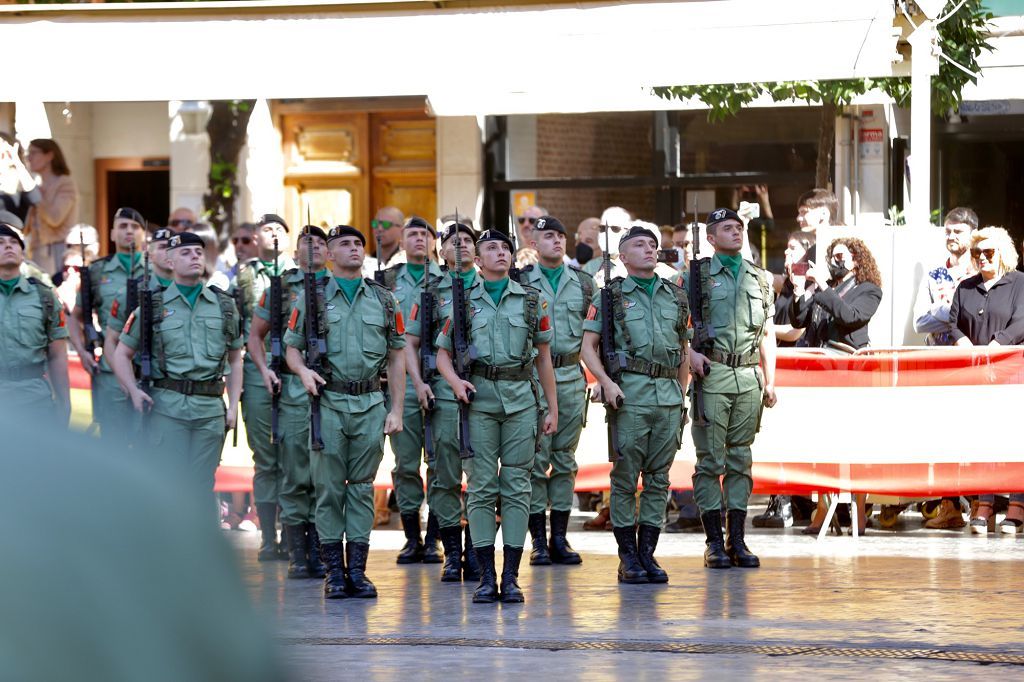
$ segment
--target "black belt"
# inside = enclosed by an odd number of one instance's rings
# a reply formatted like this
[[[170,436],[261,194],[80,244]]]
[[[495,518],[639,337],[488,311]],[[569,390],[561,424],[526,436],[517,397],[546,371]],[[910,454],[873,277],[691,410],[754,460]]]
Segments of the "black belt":
[[[760,359],[760,353],[757,349],[743,353],[726,353],[714,348],[708,356],[712,361],[727,365],[731,368],[752,367],[759,365]]]
[[[371,377],[373,378],[356,381],[330,380],[320,388],[329,392],[355,396],[361,395],[381,390],[381,382],[380,377]]]
[[[512,381],[527,381],[531,380],[533,376],[532,365],[528,365],[515,367],[503,367],[484,364],[485,363],[474,362],[471,367],[471,374],[475,376],[480,376],[493,381],[499,380]]]
[[[185,395],[194,395],[212,397],[219,397],[223,395],[225,383],[221,380],[196,381],[190,380],[157,379],[153,383],[153,387],[173,391]]]
[[[8,368],[0,368],[0,379],[8,381],[24,381],[43,378],[45,373],[45,363],[38,364],[12,367]]]
[[[678,378],[678,367],[672,367],[651,361],[634,358],[628,358],[622,371],[640,374],[653,378]]]
[[[552,354],[552,362],[553,368],[560,368],[579,364],[580,359],[580,352],[575,353],[559,355]]]

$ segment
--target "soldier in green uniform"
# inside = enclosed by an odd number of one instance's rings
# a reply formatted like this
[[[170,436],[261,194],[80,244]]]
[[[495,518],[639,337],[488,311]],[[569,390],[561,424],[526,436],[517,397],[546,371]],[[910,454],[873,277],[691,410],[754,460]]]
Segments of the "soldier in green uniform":
[[[420,530],[420,509],[424,500],[424,482],[420,472],[424,442],[423,416],[411,378],[407,381],[402,431],[391,436],[391,443],[395,461],[392,477],[406,542],[396,559],[397,564],[421,563],[442,563],[438,545],[440,537],[437,517],[431,509],[428,518],[426,537],[421,541]],[[404,319],[409,320],[413,306],[418,306],[424,289],[423,280],[425,270],[429,272],[427,286],[434,286],[441,275],[440,268],[428,258],[436,235],[434,228],[424,219],[414,216],[404,224],[401,247],[408,261],[393,266],[384,271],[385,284],[396,296]]]
[[[68,331],[63,307],[52,288],[33,278],[28,278],[20,273],[24,261],[25,243],[20,228],[8,223],[0,223],[0,405],[15,405],[29,413],[56,421],[62,428],[67,425],[70,414],[70,399],[67,356]],[[42,421],[39,426],[46,429]]]
[[[514,254],[510,238],[497,230],[488,230],[478,238],[476,262],[483,281],[467,292],[467,310],[471,339],[477,353],[471,368],[473,383],[459,378],[452,363],[452,317],[448,318],[438,338],[438,369],[451,386],[458,400],[470,404],[469,431],[476,457],[466,464],[468,480],[467,510],[481,575],[473,600],[478,603],[491,603],[499,598],[509,604],[525,600],[517,580],[526,535],[531,491],[530,478],[538,439],[538,396],[533,371],[535,366],[549,409],[543,420],[543,434],[552,435],[558,427],[558,405],[555,379],[550,356],[551,329],[547,302],[537,290],[510,280],[508,275]],[[500,494],[504,561],[499,595],[495,569],[496,503]]]
[[[282,471],[279,447],[271,442],[271,396],[266,387],[261,373],[254,361],[254,354],[251,350],[246,353],[243,365],[243,390],[241,404],[248,442],[254,460],[253,496],[261,532],[261,542],[258,554],[259,561],[287,558],[287,550],[277,542],[276,527]],[[255,236],[259,252],[259,256],[241,265],[235,281],[233,291],[240,310],[243,337],[248,338],[254,308],[269,285],[271,275],[281,274],[295,267],[288,253],[290,248],[288,226],[282,218],[274,214],[266,214],[257,219]],[[275,262],[275,239],[279,247]],[[269,340],[264,352],[269,352]]]
[[[176,233],[164,227],[155,231],[148,245],[149,262],[151,270],[149,285],[151,290],[165,290],[173,280],[173,275],[168,258],[167,248],[171,237]],[[129,308],[127,290],[117,294],[111,304],[105,329],[104,354],[111,358],[115,350],[123,327],[133,309]]]
[[[152,304],[152,351],[154,379],[151,396],[135,384],[132,362],[140,347],[140,308],[136,308],[128,318],[113,356],[112,368],[121,384],[129,388],[129,396],[136,411],[146,414],[144,440],[164,463],[184,470],[199,492],[212,493],[226,431],[235,427],[242,380],[241,334],[234,302],[229,294],[201,282],[205,264],[203,240],[193,233],[182,233],[171,237],[167,250],[175,280],[165,290],[154,292]],[[224,403],[225,374],[227,378],[228,407]]]
[[[465,526],[465,543],[463,547],[461,527],[463,465],[456,438],[451,437],[458,432],[459,410],[452,388],[435,372],[432,376],[422,377],[419,361],[420,344],[426,342],[433,346],[442,323],[450,314],[452,298],[452,280],[459,264],[464,286],[467,292],[479,282],[474,264],[476,232],[466,224],[452,222],[442,236],[441,253],[448,269],[431,289],[434,305],[432,330],[422,328],[423,313],[415,303],[411,309],[406,333],[407,343],[406,363],[408,374],[413,385],[418,406],[425,409],[434,401],[431,423],[433,439],[434,463],[428,463],[428,507],[437,516],[444,553],[441,582],[474,581],[480,579],[472,547],[470,525]],[[455,248],[461,249],[456,263]]]
[[[542,436],[532,472],[532,495],[529,522],[533,543],[530,565],[580,564],[583,560],[571,547],[566,536],[574,493],[575,476],[578,468],[574,454],[581,434],[586,403],[586,382],[580,363],[580,353],[583,337],[583,323],[595,290],[593,278],[580,270],[565,265],[566,233],[564,225],[553,216],[542,216],[536,220],[533,231],[533,244],[539,255],[539,262],[524,269],[523,282],[539,289],[550,302],[549,314],[553,335],[551,345],[552,360],[557,384],[559,416],[558,430],[551,436]],[[550,504],[551,539],[549,547],[546,537],[546,512]]]
[[[323,450],[311,452],[310,461],[317,498],[316,527],[321,543],[321,555],[327,571],[324,588],[326,598],[376,598],[377,590],[365,574],[373,516],[373,482],[383,456],[384,436],[401,431],[405,388],[404,321],[393,294],[383,286],[360,276],[365,254],[365,238],[357,229],[343,225],[332,228],[327,241],[332,263],[332,276],[323,287],[323,299],[316,301],[326,328],[326,358],[330,371],[325,377],[306,367],[300,350],[305,348],[305,298],[313,293],[305,291],[293,307],[285,337],[289,369],[299,377],[308,393],[320,396]],[[390,413],[386,409],[379,379],[386,366],[389,379]],[[342,540],[347,541],[343,557]]]
[[[611,519],[620,557],[617,580],[628,583],[665,583],[669,578],[654,557],[665,514],[670,468],[681,443],[683,421],[683,390],[688,378],[687,341],[688,308],[684,290],[656,274],[658,239],[651,230],[636,225],[623,235],[617,251],[629,277],[612,279],[607,285],[611,291],[615,321],[614,334],[617,363],[621,369],[620,384],[604,369],[600,347],[602,314],[597,295],[584,323],[583,359],[600,383],[603,401],[611,408],[619,442],[613,443],[619,454],[611,470]],[[636,494],[639,477],[644,479],[637,518]]]
[[[143,270],[139,248],[144,238],[147,221],[134,208],[122,207],[115,212],[111,234],[111,242],[115,250],[115,254],[94,261],[87,270],[92,288],[92,308],[99,323],[100,334],[108,327],[111,310],[126,316],[138,304],[137,293]],[[103,356],[97,364],[92,354],[85,350],[85,325],[92,325],[94,321],[83,319],[81,292],[73,313],[73,323],[69,328],[70,339],[81,359],[84,368],[91,373],[93,385],[93,420],[100,425],[100,436],[126,444],[132,431],[132,411],[125,393],[119,385],[110,365],[112,354],[108,354],[105,345]],[[126,297],[128,311],[122,313],[112,305],[119,293]]]
[[[715,252],[714,258],[702,260],[700,272],[687,274],[701,277],[702,311],[705,323],[715,327],[714,349],[706,356],[690,348],[690,359],[695,375],[703,378],[704,404],[708,425],[691,427],[698,460],[692,482],[706,535],[705,566],[710,568],[759,567],[759,560],[746,546],[744,536],[747,505],[752,489],[751,468],[752,464],[751,445],[759,428],[763,407],[773,407],[776,402],[774,383],[776,355],[773,315],[774,307],[770,273],[741,258],[745,227],[738,215],[729,209],[717,209],[708,216],[706,235]],[[721,512],[724,492],[727,538],[723,540]]]
[[[286,530],[289,555],[288,578],[324,578],[324,570],[319,554],[319,540],[315,525],[315,493],[310,466],[309,441],[309,396],[298,377],[282,364],[280,377],[270,369],[266,350],[272,326],[271,315],[279,315],[282,326],[304,290],[304,273],[312,270],[318,279],[326,277],[327,236],[320,227],[306,226],[301,232],[296,249],[296,257],[301,269],[291,269],[282,273],[282,298],[280,311],[272,311],[270,289],[264,290],[254,311],[248,342],[248,355],[261,374],[264,387],[269,394],[280,391],[278,429],[280,464],[283,471],[280,491],[281,521]]]

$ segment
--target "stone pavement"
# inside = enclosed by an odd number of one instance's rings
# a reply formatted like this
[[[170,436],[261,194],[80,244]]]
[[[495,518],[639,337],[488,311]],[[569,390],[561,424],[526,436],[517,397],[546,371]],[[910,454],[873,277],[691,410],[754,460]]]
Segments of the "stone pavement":
[[[790,530],[750,532],[749,541],[764,563],[760,570],[708,571],[701,566],[702,534],[662,535],[658,555],[672,579],[668,585],[619,586],[615,580],[616,559],[612,533],[570,532],[570,540],[585,557],[582,567],[522,567],[520,582],[527,596],[525,605],[472,605],[472,585],[440,584],[438,565],[396,566],[393,556],[404,540],[398,530],[374,530],[368,572],[380,591],[379,600],[323,602],[319,581],[285,579],[285,562],[256,563],[256,534],[229,533],[241,553],[245,581],[255,601],[271,618],[295,680],[380,680],[492,678],[503,675],[530,675],[544,679],[687,679],[813,675],[830,679],[869,675],[875,680],[911,676],[940,680],[992,674],[1024,678],[1024,593],[1020,590],[1024,539],[924,531],[876,532],[861,539],[830,537],[821,543]],[[573,517],[572,529],[578,528],[584,517]]]

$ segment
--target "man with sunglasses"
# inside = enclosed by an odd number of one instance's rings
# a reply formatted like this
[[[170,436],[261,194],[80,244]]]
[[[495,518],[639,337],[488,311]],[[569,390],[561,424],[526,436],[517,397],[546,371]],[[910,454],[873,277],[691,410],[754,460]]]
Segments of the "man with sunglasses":
[[[386,206],[378,210],[371,224],[375,239],[380,251],[375,253],[376,259],[381,267],[386,267],[402,262],[402,244],[403,226],[405,222],[404,214],[396,206]]]
[[[261,532],[261,543],[257,560],[288,559],[286,548],[277,542],[276,522],[283,471],[280,460],[281,447],[271,443],[271,412],[272,396],[266,388],[261,371],[247,352],[243,368],[243,389],[241,404],[248,444],[253,453],[254,468],[253,495]],[[282,275],[296,267],[291,257],[289,230],[283,218],[274,214],[265,214],[256,221],[256,243],[259,255],[242,264],[234,284],[237,299],[241,302],[240,309],[243,338],[248,338],[254,309],[265,291],[269,289],[271,276]],[[270,353],[269,337],[264,342],[265,353]],[[277,257],[275,262],[275,240]]]
[[[256,236],[257,227],[255,223],[245,222],[240,224],[231,237],[232,246],[235,253],[235,264],[225,272],[233,280],[243,264],[259,256],[259,245]]]
[[[546,209],[536,206],[531,206],[524,210],[523,214],[516,218],[519,248],[515,254],[517,267],[524,268],[538,262],[539,256],[536,249],[532,246],[534,229],[538,220],[547,214]]]
[[[137,294],[144,268],[141,253],[144,243],[147,222],[139,212],[129,207],[122,207],[115,212],[110,237],[114,253],[93,262],[87,270],[91,288],[91,308],[96,318],[100,335],[97,346],[103,346],[103,332],[110,324],[111,313],[123,315],[114,304],[120,294],[133,307],[137,305]],[[86,350],[87,326],[94,326],[94,320],[84,320],[82,294],[80,290],[69,328],[71,342],[81,358],[83,367],[92,374],[93,388],[93,419],[100,427],[100,437],[126,444],[134,421],[130,404],[110,365],[112,355],[104,354],[97,364],[93,354]]]
[[[612,277],[625,276],[625,271],[619,262],[618,253],[619,242],[632,223],[632,217],[625,209],[616,206],[607,208],[602,214],[597,229],[597,239],[601,250],[607,247],[612,267]],[[583,268],[584,272],[596,278],[600,286],[603,282],[603,274],[598,278],[598,273],[602,271],[603,259],[595,257],[588,261]]]
[[[196,223],[197,219],[195,212],[188,208],[184,207],[178,207],[172,211],[168,218],[168,227],[178,232],[187,231]]]

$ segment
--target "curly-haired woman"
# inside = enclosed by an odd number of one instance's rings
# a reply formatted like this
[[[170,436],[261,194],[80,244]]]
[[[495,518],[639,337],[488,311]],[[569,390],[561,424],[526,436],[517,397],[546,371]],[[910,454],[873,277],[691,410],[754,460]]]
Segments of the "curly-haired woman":
[[[972,234],[970,251],[973,264],[978,274],[963,280],[956,289],[950,309],[950,319],[955,325],[951,333],[956,346],[986,346],[1015,345],[1024,343],[1024,274],[1015,270],[1018,259],[1013,240],[1004,228],[986,227]],[[981,495],[973,506],[970,524],[972,532],[985,535],[992,522],[994,495]],[[1024,493],[1010,494],[1009,508],[1000,528],[1003,533],[1017,534],[1024,530]]]

